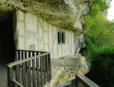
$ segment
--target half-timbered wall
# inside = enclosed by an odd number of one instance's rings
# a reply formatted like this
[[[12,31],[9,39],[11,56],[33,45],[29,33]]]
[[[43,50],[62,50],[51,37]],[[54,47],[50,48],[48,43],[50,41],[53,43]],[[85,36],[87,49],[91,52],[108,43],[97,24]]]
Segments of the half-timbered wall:
[[[15,38],[17,45],[17,49],[35,50],[42,51],[49,51],[51,53],[51,57],[54,58],[58,58],[64,56],[70,55],[74,55],[75,48],[74,43],[74,36],[72,31],[60,29],[47,23],[40,18],[29,13],[23,13],[22,11],[18,11],[16,12],[17,18],[17,25],[16,29]],[[62,31],[65,32],[65,43],[63,44],[58,44],[58,31]]]

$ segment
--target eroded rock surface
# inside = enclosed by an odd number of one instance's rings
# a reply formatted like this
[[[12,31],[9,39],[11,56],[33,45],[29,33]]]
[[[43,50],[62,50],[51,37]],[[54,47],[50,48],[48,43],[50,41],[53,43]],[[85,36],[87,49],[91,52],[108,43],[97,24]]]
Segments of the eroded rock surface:
[[[52,69],[52,79],[50,83],[51,84],[49,84],[44,87],[56,87],[62,84],[63,83],[67,82],[71,80],[75,79],[76,74],[80,74],[84,75],[89,71],[88,68],[87,63],[85,57],[84,57],[80,55],[76,56],[69,56],[63,57],[59,59],[52,59],[51,63]]]
[[[81,33],[83,30],[82,26],[83,22],[83,20],[84,16],[88,13],[89,9],[89,7],[91,4],[91,0],[0,0],[0,9],[3,9],[4,8],[11,11],[11,9],[16,8],[23,10],[25,13],[26,11],[39,16],[41,17],[49,23],[58,27],[65,29],[70,29],[76,31],[77,33]]]
[[[7,13],[12,11],[16,9],[19,9],[26,13],[27,12],[29,12],[33,14],[41,17],[46,21],[51,24],[64,29],[74,30],[77,35],[77,37],[84,31],[82,25],[83,27],[83,20],[84,18],[87,14],[91,5],[91,0],[0,0],[0,14],[1,18],[4,18],[1,16],[5,16],[4,17],[5,19],[7,15]],[[83,75],[87,73],[88,71],[88,67],[85,58],[81,56],[69,56],[58,59],[52,59],[52,77],[53,77],[50,83],[50,84],[46,85],[49,87],[57,87],[57,86],[62,84],[63,83],[71,80],[74,79],[76,74],[83,74]],[[77,41],[76,45],[81,45],[81,44],[83,41],[78,41],[80,40]],[[76,49],[80,48],[80,46],[76,46],[77,47]],[[78,42],[82,42],[80,43],[78,43]],[[82,38],[81,40],[83,40]]]

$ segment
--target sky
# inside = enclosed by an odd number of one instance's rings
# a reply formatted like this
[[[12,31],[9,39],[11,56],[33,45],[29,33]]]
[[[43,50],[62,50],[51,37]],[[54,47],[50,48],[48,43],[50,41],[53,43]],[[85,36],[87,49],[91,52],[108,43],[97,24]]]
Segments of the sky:
[[[114,0],[112,0],[111,3],[111,5],[109,9],[108,8],[108,12],[107,19],[112,20],[114,19]]]

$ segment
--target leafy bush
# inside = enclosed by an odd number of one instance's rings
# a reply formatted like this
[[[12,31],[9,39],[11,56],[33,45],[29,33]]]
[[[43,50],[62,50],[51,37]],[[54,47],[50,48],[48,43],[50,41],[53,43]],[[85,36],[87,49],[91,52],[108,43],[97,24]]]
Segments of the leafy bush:
[[[95,28],[95,27],[94,25],[95,31],[94,29],[87,33],[85,37],[86,46],[86,50],[83,53],[83,55],[87,57],[88,59],[92,61],[92,64],[91,69],[88,75],[88,77],[89,77],[94,81],[100,85],[102,87],[114,87],[114,28],[113,30],[108,28],[107,29],[103,29]],[[114,27],[114,24],[113,25]]]
[[[96,48],[96,50],[93,50],[95,51],[91,53],[91,58],[95,60],[92,61],[92,66],[90,67],[92,67],[90,71],[87,76],[90,78],[102,87],[114,87],[114,58],[113,60],[114,54],[114,48],[113,48],[109,46],[104,46],[102,47]]]
[[[94,81],[100,85],[102,87],[114,87],[114,66],[113,68],[114,64],[114,30],[113,26],[114,28],[114,23],[109,22],[102,20],[104,21],[100,22],[101,20],[99,22],[99,20],[92,26],[91,27],[90,31],[86,33],[85,38],[86,45],[86,49],[83,53],[83,55],[87,57],[88,59],[92,61],[92,64],[90,72],[88,73],[88,77],[89,77]]]
[[[83,51],[83,55],[87,57],[88,59],[92,61],[92,64],[90,72],[86,75],[102,87],[114,87],[114,23],[110,22],[106,19],[106,16],[104,11],[110,6],[103,1],[105,0],[94,0],[93,3],[93,5],[88,16],[87,17],[85,21],[86,29],[87,27],[87,32],[85,36],[86,48],[86,49],[87,50]]]

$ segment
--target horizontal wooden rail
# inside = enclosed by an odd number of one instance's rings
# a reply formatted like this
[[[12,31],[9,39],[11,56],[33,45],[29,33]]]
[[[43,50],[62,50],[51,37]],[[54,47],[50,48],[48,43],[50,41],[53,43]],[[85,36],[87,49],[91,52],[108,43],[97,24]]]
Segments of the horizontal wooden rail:
[[[26,59],[24,59],[17,61],[7,64],[8,67],[10,68],[16,65],[22,64],[23,63],[33,60],[46,55],[50,53],[43,53],[45,54],[41,54],[39,55],[34,57],[30,57]]]
[[[95,83],[86,77],[86,76],[78,74],[77,76],[76,74],[76,79],[66,82],[58,86],[59,87],[101,87]]]
[[[12,82],[20,87],[25,87],[23,85],[14,79],[13,78]]]
[[[29,50],[23,50],[19,49],[15,51],[18,51],[16,52],[21,51],[29,52],[33,52],[44,53],[51,53],[47,51],[41,51]]]
[[[101,87],[95,83],[91,80],[86,77],[86,76],[78,74],[76,77],[76,87]]]
[[[42,87],[48,82],[51,80],[51,63],[50,54],[49,52],[37,51],[21,50],[17,50],[16,53],[16,58],[14,62],[7,64],[8,70],[7,68],[8,83],[8,87]]]

